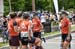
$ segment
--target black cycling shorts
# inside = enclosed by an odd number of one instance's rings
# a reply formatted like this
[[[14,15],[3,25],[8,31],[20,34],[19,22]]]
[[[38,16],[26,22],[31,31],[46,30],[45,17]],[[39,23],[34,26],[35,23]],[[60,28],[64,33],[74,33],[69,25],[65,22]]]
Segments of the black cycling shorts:
[[[18,36],[11,36],[9,40],[9,45],[12,46],[19,46],[20,45]]]
[[[34,32],[33,35],[33,37],[36,37],[41,38],[41,32]]]
[[[62,34],[62,41],[63,43],[66,39],[68,35],[69,34]],[[71,42],[72,38],[71,34],[70,36],[70,38],[69,42]]]
[[[33,43],[31,44],[35,43],[36,38],[32,37],[31,36],[31,40],[28,39],[28,37],[21,37],[21,33],[19,33],[19,40],[21,41],[22,45],[28,45],[28,43]]]

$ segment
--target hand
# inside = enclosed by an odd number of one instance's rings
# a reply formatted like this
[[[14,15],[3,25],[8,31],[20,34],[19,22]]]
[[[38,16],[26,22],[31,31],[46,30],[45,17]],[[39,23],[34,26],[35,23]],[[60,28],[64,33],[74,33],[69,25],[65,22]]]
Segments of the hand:
[[[28,39],[31,40],[30,36]]]
[[[67,40],[70,40],[70,37],[67,37]]]

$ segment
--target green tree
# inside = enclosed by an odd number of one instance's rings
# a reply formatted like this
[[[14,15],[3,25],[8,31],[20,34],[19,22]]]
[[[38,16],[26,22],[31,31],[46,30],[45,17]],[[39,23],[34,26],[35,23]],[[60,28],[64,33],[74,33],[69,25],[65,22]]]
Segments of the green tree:
[[[72,8],[75,9],[75,0],[58,0],[59,6],[60,11],[62,8],[63,5],[65,10],[72,9]]]
[[[24,3],[26,2],[23,0],[11,0],[11,4],[13,12],[14,11],[19,11],[25,9],[23,7],[26,5]]]
[[[11,0],[11,5],[12,11],[19,11],[24,9],[25,3],[24,5],[25,1],[23,0]],[[4,0],[4,8],[5,14],[9,13],[9,0]]]
[[[11,0],[12,11],[32,11],[32,0]],[[48,11],[54,12],[55,11],[54,8],[53,0],[35,0],[35,2],[36,10],[40,10],[38,9],[43,10],[50,10]],[[59,10],[61,10],[64,5],[65,10],[71,9],[75,9],[75,2],[74,4],[75,0],[58,0]],[[4,0],[4,10],[6,14],[9,12],[9,0]]]
[[[8,14],[9,10],[9,4],[8,0],[4,0],[4,13],[7,14]]]

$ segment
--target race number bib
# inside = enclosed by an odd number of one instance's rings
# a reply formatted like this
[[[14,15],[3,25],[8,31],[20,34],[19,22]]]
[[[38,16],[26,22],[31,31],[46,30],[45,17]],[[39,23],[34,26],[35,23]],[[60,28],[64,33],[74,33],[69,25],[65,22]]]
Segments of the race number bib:
[[[21,32],[21,37],[28,37],[29,36],[28,32]]]

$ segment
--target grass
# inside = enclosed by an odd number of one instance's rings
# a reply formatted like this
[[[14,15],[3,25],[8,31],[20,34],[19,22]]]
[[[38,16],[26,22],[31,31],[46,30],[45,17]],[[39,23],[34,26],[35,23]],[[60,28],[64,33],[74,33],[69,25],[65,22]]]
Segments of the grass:
[[[45,33],[44,36],[53,35],[60,34],[60,31],[55,31],[53,32]],[[71,26],[71,31],[75,31],[75,24]]]
[[[53,31],[55,32],[45,33],[44,36],[52,35],[55,35],[61,33],[58,31]]]
[[[0,42],[0,47],[7,45],[9,44],[7,43]]]

